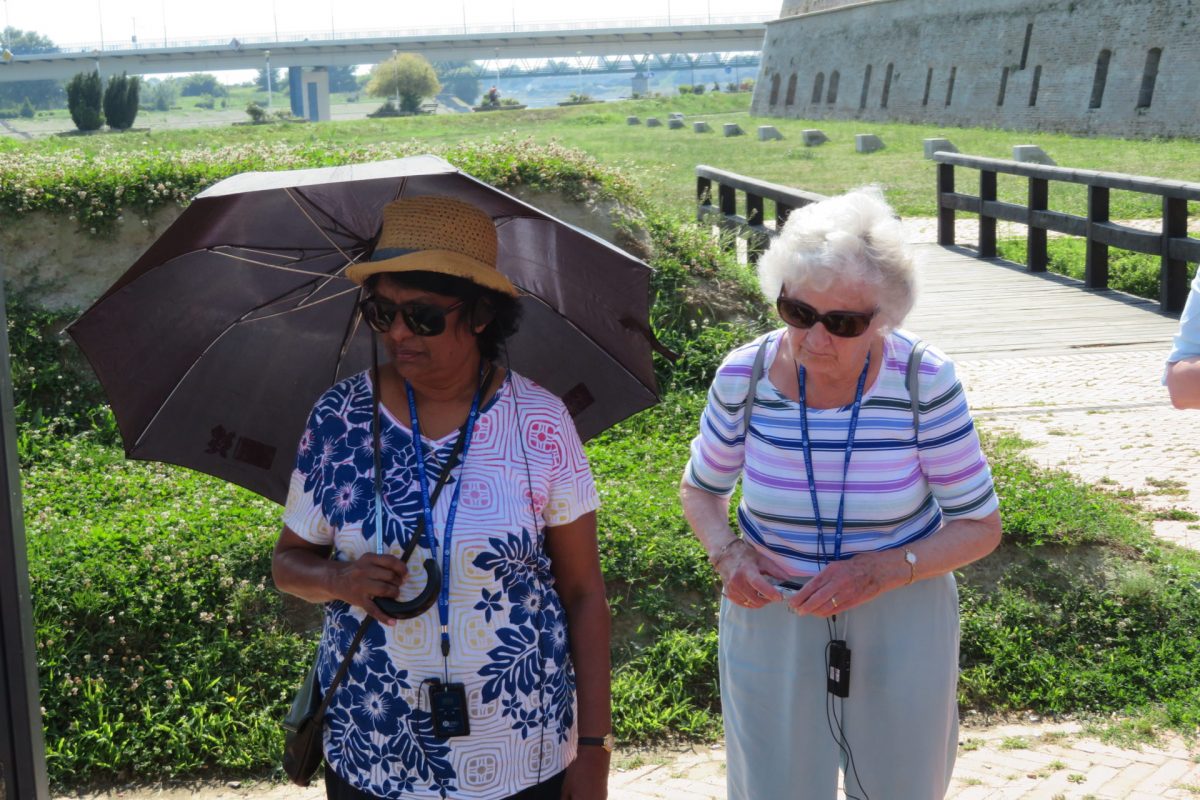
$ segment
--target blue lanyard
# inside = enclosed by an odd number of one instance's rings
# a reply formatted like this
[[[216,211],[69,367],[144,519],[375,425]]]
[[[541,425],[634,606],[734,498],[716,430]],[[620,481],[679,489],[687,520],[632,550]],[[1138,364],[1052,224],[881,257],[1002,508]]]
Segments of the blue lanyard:
[[[801,442],[813,510],[818,533],[818,547],[825,564],[830,561],[826,553],[824,524],[820,512],[813,465],[807,418],[805,372],[804,366],[797,364],[797,374],[799,391],[802,440]],[[857,384],[855,399],[853,403],[848,435],[846,443],[841,491],[834,535],[834,545],[833,560],[840,560],[844,523],[845,489],[865,382],[870,362],[870,352],[868,351],[865,363]]]
[[[450,565],[452,533],[462,484],[462,471],[455,485],[443,532],[442,580],[438,600],[439,621],[441,628],[441,647],[443,656],[449,656],[450,642],[448,633]],[[436,537],[434,533],[432,508],[416,404],[414,394],[410,384],[406,380],[405,385],[410,414],[412,436],[415,451],[425,527],[424,533],[426,546],[432,557],[436,559]],[[462,449],[461,462],[465,473],[465,464],[481,401],[483,368],[481,364],[480,372],[481,376],[469,413],[465,430],[461,435],[465,437]],[[446,465],[447,470],[454,465]]]

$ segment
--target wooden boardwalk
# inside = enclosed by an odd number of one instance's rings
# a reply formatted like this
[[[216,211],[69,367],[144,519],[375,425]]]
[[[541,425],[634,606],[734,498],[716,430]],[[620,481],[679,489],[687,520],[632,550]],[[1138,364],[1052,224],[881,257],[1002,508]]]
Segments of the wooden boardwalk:
[[[1080,282],[1050,273],[1030,273],[1022,266],[998,259],[979,259],[967,248],[918,244],[921,295],[904,326],[930,340],[958,360],[1039,355],[1062,355],[1098,350],[1160,350],[1165,357],[1179,320],[1159,312],[1157,303],[1117,292],[1084,289]]]

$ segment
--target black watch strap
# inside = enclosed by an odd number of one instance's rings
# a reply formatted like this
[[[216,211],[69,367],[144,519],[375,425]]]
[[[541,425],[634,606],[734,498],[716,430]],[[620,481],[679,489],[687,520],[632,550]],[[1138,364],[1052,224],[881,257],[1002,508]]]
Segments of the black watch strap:
[[[614,736],[610,733],[602,737],[586,737],[582,736],[578,737],[577,741],[580,746],[590,746],[603,747],[607,752],[612,752],[614,745]]]

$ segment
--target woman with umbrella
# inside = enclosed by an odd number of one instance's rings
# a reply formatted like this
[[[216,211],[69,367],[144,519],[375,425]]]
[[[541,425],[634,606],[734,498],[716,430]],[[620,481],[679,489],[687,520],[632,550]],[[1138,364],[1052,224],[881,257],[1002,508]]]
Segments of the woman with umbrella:
[[[384,209],[382,230],[371,260],[351,267],[346,275],[366,288],[361,314],[390,356],[387,363],[336,384],[316,402],[301,440],[272,569],[279,589],[326,607],[319,665],[321,689],[326,691],[363,617],[372,617],[345,680],[335,689],[325,721],[326,786],[329,798],[603,798],[611,749],[609,619],[596,542],[597,493],[573,421],[557,396],[495,363],[520,314],[514,286],[496,269],[497,235],[491,218],[475,206],[446,197],[423,196],[394,201]],[[423,558],[406,560],[416,546]]]

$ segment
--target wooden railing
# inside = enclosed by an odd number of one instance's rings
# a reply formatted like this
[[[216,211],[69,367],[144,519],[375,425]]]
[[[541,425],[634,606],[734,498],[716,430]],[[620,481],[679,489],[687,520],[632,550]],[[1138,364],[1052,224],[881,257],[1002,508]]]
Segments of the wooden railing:
[[[1189,289],[1186,274],[1186,262],[1200,262],[1200,239],[1188,238],[1188,201],[1200,201],[1200,184],[1096,171],[1071,169],[943,152],[933,154],[937,167],[938,242],[943,245],[955,245],[955,211],[979,214],[978,256],[987,258],[996,257],[996,221],[1003,220],[1027,225],[1027,268],[1035,273],[1047,270],[1047,231],[1052,231],[1086,238],[1085,286],[1096,289],[1108,289],[1108,250],[1110,246],[1160,256],[1159,303],[1164,312],[1179,312],[1183,308]],[[1149,232],[1112,222],[1109,218],[1110,190],[1121,190],[1162,197],[1162,223],[1160,232]],[[1087,185],[1088,197],[1086,217],[1047,209],[1050,181]],[[1024,204],[997,201],[997,174],[1019,175],[1028,179],[1028,203]],[[955,166],[979,170],[979,192],[977,196],[955,191]]]
[[[825,196],[759,180],[700,164],[696,167],[697,185],[697,221],[710,222],[747,240],[746,248],[748,261],[754,264],[765,249],[770,239],[784,223],[792,210],[825,199]],[[772,229],[765,224],[764,208],[765,200],[773,201],[775,209],[775,225]],[[737,214],[739,190],[745,193],[745,215]],[[713,183],[717,184],[717,206],[712,205]],[[729,240],[729,245],[736,248],[736,242]]]

